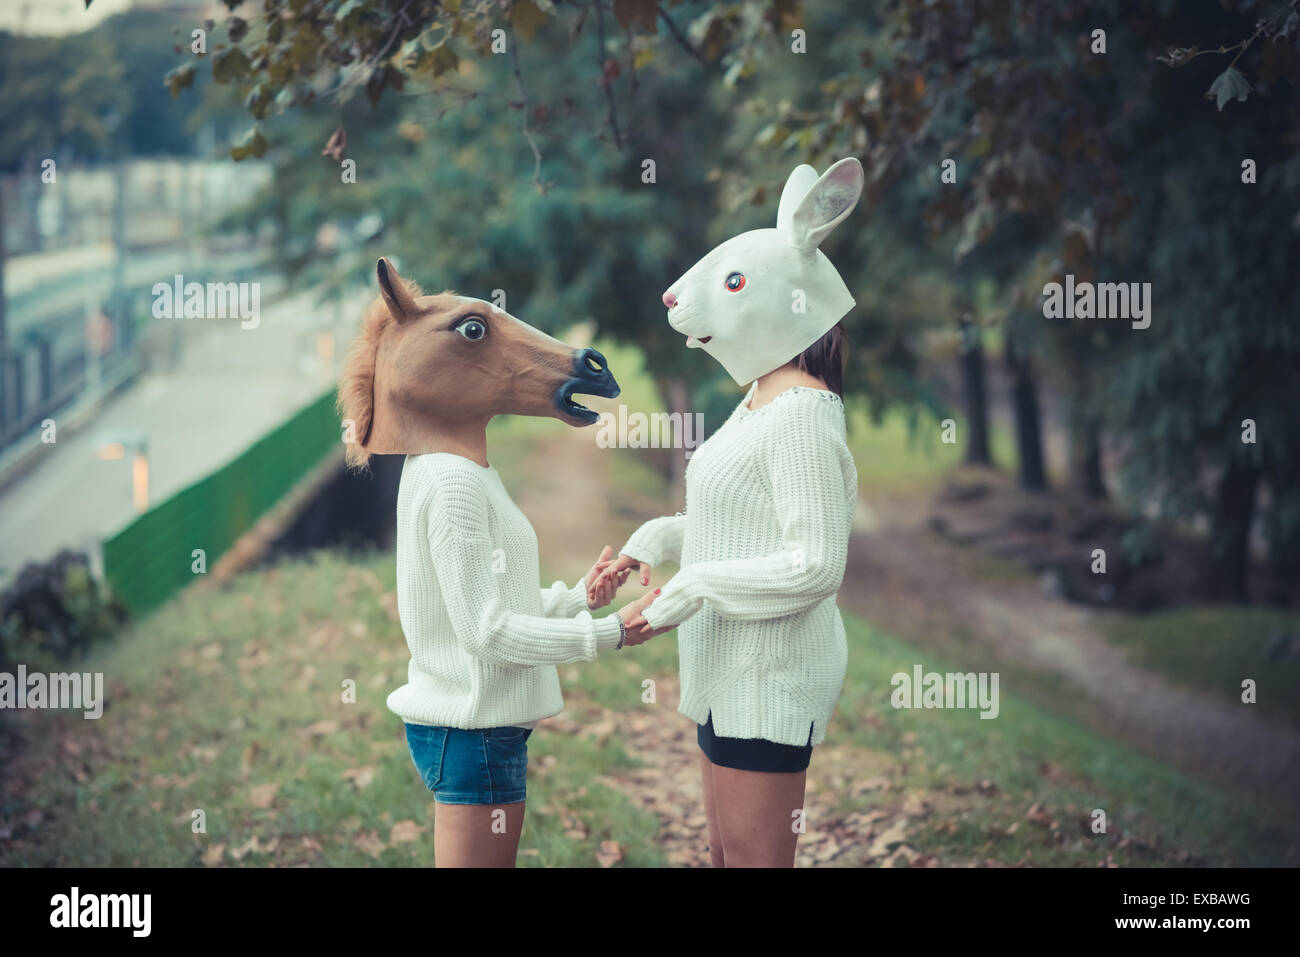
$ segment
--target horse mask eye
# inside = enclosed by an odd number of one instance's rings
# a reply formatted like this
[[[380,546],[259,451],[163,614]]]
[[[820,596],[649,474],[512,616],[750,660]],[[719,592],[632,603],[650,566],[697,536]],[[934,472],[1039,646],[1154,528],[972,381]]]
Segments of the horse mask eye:
[[[480,319],[471,317],[455,327],[456,331],[463,337],[472,341],[477,341],[483,339],[487,333],[487,327]]]
[[[728,290],[734,292],[740,291],[745,286],[745,279],[744,275],[738,272],[734,272],[729,274],[725,281],[725,285]]]

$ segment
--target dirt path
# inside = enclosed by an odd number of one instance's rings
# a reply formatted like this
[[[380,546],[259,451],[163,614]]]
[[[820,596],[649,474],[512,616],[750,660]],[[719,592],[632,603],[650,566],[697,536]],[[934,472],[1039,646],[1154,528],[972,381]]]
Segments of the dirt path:
[[[1062,679],[1082,698],[1074,712],[1098,731],[1130,743],[1152,757],[1219,784],[1260,794],[1300,795],[1300,737],[1204,693],[1179,687],[1137,666],[1101,636],[1095,611],[1044,595],[1033,582],[992,580],[977,570],[978,555],[944,541],[926,527],[926,499],[906,496],[864,503],[850,548],[848,573],[840,595],[840,605],[923,649],[936,644],[932,636],[959,633],[999,657]],[[664,512],[667,506],[643,495],[612,510],[608,453],[596,447],[587,431],[576,430],[561,438],[565,466],[558,470],[556,442],[534,451],[524,467],[529,484],[513,491],[536,528],[547,564],[566,571],[588,567],[604,543],[618,547],[636,522],[625,514],[636,510],[644,519]],[[629,753],[645,765],[639,771],[603,780],[661,819],[661,840],[672,863],[707,867],[693,723],[684,719],[629,736]],[[799,864],[918,863],[912,851],[903,859],[872,845],[894,825],[883,814],[842,816],[834,809],[833,792],[854,784],[835,772],[839,761],[815,762],[808,781],[808,809],[822,825],[800,842]],[[677,687],[660,688],[663,703],[675,712]]]
[[[1064,679],[1083,698],[1081,711],[1098,730],[1126,741],[1153,757],[1222,786],[1296,802],[1300,793],[1300,734],[1260,719],[1251,709],[1196,689],[1183,688],[1131,662],[1123,651],[1105,640],[1098,627],[1100,612],[1046,596],[1033,581],[997,581],[976,572],[977,553],[950,544],[927,529],[925,504],[917,500],[894,500],[862,510],[869,516],[851,542],[848,573],[840,597],[841,606],[922,647],[931,642],[926,636],[960,631],[1002,657]]]

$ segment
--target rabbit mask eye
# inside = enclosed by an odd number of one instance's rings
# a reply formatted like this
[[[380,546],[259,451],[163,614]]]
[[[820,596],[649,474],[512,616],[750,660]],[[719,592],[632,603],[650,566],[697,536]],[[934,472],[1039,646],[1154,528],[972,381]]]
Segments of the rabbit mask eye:
[[[743,289],[746,281],[744,275],[738,272],[732,272],[727,277],[725,281],[725,285],[728,290],[732,292],[737,292]]]

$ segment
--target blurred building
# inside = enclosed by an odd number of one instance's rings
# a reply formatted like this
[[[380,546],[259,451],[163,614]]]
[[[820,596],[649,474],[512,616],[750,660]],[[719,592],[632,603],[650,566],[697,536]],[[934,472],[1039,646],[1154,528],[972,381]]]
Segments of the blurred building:
[[[207,18],[222,19],[229,14],[225,4],[212,0],[94,0],[88,9],[84,0],[6,0],[0,7],[0,30],[20,35],[53,36],[79,32],[92,29],[107,17],[131,10],[152,10],[162,12],[192,12],[196,20]]]

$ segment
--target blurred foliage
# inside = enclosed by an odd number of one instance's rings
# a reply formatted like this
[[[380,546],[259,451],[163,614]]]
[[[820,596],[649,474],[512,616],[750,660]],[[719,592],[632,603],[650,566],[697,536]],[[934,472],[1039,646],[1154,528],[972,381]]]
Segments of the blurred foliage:
[[[194,103],[173,99],[161,78],[173,65],[194,24],[182,12],[130,11],[106,19],[95,30],[53,37],[18,36],[0,31],[0,166],[4,172],[47,157],[93,161],[117,157],[185,154],[194,151],[194,131],[199,121]],[[212,80],[200,76],[193,88],[204,99],[201,119],[223,137],[242,107],[206,96]]]
[[[1294,567],[1300,550],[1300,421],[1292,412],[1299,402],[1300,304],[1292,277],[1300,199],[1296,80],[1300,78],[1297,3],[1257,4],[1252,0],[1207,4],[1098,2],[1022,3],[1000,0],[894,0],[876,17],[843,18],[833,47],[858,51],[858,63],[822,64],[805,100],[756,100],[768,123],[755,139],[827,159],[852,151],[864,154],[873,206],[893,204],[920,180],[920,195],[901,210],[904,223],[921,219],[953,255],[950,281],[962,283],[963,262],[999,285],[999,297],[1014,310],[1040,311],[1042,285],[1072,272],[1080,281],[1152,282],[1155,315],[1150,330],[1133,331],[1127,322],[1084,319],[1019,323],[1067,398],[1075,430],[1100,430],[1120,452],[1120,468],[1135,499],[1176,517],[1209,514],[1217,547],[1236,549],[1224,562],[1242,564],[1257,479],[1267,490],[1263,514],[1279,564]],[[942,184],[939,165],[947,158],[956,161],[956,184]],[[1257,422],[1257,444],[1242,443],[1243,419]],[[1258,184],[1242,182],[1246,158],[1258,166]],[[1189,39],[1200,43],[1157,58],[1156,52]],[[1239,101],[1228,110],[1220,93],[1228,83]],[[1243,70],[1255,95],[1234,79],[1223,73]]]
[[[0,596],[0,670],[11,670],[14,663],[22,661],[35,670],[52,667],[62,662],[82,657],[92,644],[114,634],[126,619],[126,610],[111,594],[107,587],[91,576],[87,555],[65,550],[45,563],[28,563]]]
[[[863,207],[826,247],[860,303],[848,320],[852,349],[848,383],[878,418],[895,404],[914,416],[942,411],[937,374],[953,353],[957,318],[970,313],[997,342],[1011,337],[1064,402],[1078,472],[1103,445],[1132,505],[1174,518],[1207,518],[1225,562],[1242,567],[1253,517],[1268,532],[1278,566],[1300,569],[1300,391],[1296,285],[1291,281],[1300,197],[1296,81],[1300,76],[1300,0],[1128,3],[1123,0],[899,0],[851,9],[830,0],[677,0],[265,0],[254,16],[238,13],[205,26],[210,42],[201,55],[183,46],[166,82],[176,95],[206,79],[203,106],[238,107],[250,124],[229,145],[234,156],[265,155],[277,166],[277,184],[248,218],[278,227],[285,270],[327,292],[369,275],[376,254],[404,255],[403,271],[430,286],[486,296],[501,288],[511,310],[549,330],[596,312],[597,334],[639,343],[670,405],[706,409],[714,422],[736,393],[705,357],[682,352],[658,305],[660,291],[722,238],[772,220],[780,186],[792,165],[858,155],[869,172]],[[1080,281],[1152,282],[1153,325],[1137,331],[1121,320],[1042,318],[1042,287],[1071,273]],[[1244,419],[1256,422],[1257,443],[1241,442]],[[1255,162],[1259,182],[1242,182],[1245,159]],[[655,161],[655,183],[642,182],[644,160]],[[955,183],[941,181],[943,161],[954,163]],[[340,172],[353,160],[355,184]]]

